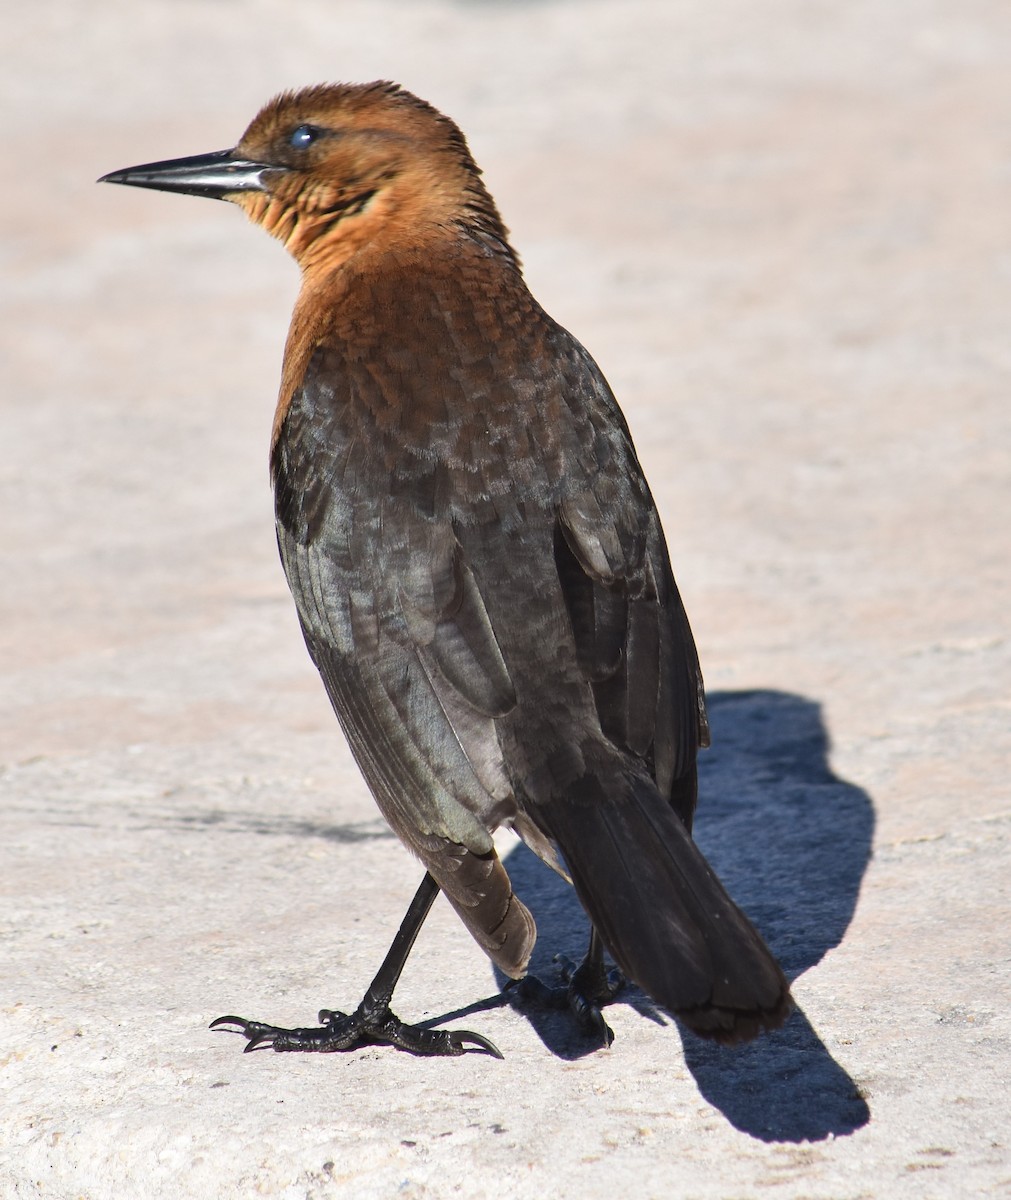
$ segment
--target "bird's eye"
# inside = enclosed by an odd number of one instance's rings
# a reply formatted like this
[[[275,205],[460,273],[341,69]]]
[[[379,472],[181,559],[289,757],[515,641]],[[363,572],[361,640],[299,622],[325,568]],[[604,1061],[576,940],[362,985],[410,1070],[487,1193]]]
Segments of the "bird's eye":
[[[297,149],[302,149],[306,148],[319,138],[323,132],[322,128],[309,124],[304,124],[297,127],[290,135],[288,144]]]

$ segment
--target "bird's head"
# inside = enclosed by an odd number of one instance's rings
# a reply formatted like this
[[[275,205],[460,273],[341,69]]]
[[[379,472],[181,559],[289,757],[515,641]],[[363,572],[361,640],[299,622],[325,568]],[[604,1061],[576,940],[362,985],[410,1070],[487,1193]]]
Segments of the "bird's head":
[[[261,110],[233,149],[128,168],[102,176],[102,181],[229,200],[243,208],[252,220],[283,242],[305,271],[336,268],[366,247],[413,246],[421,251],[441,234],[469,233],[509,256],[506,232],[458,127],[428,104],[394,84],[381,82],[364,85],[324,85],[279,95]]]

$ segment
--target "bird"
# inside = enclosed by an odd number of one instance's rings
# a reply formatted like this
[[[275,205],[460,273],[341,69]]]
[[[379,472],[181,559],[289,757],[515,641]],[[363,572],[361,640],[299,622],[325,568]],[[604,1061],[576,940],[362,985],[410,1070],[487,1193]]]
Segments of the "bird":
[[[756,928],[729,895],[692,838],[699,750],[710,743],[702,674],[659,517],[619,404],[590,353],[538,305],[462,131],[449,117],[396,83],[322,84],[280,94],[262,108],[233,149],[135,166],[102,176],[105,182],[227,200],[283,244],[301,268],[301,283],[287,339],[269,448],[277,542],[304,639],[358,766],[386,820],[426,872],[381,968],[355,1011],[321,1010],[318,1025],[292,1029],[229,1015],[211,1024],[245,1035],[247,1049],[330,1052],[384,1042],[418,1055],[500,1054],[481,1033],[414,1026],[394,1015],[390,1001],[415,939],[439,891],[520,997],[570,1008],[581,1028],[609,1047],[614,1036],[601,1013],[629,979],[700,1037],[734,1044],[780,1026],[793,1005],[785,975]],[[535,918],[514,890],[491,835],[504,825],[573,886],[591,927],[587,954],[552,986],[527,973],[536,934]]]

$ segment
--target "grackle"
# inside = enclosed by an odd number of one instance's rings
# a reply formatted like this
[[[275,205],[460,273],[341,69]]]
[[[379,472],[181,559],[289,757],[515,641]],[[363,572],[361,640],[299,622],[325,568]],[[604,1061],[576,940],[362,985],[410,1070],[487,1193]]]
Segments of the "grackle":
[[[302,269],[302,284],[288,335],[270,453],[280,554],[307,646],[361,770],[386,820],[427,871],[385,962],[354,1014],[322,1010],[319,1027],[288,1029],[227,1015],[213,1024],[239,1027],[250,1049],[333,1051],[381,1041],[421,1054],[499,1053],[481,1034],[409,1026],[392,1013],[389,1001],[415,938],[440,889],[491,960],[529,996],[568,1004],[583,1026],[609,1045],[612,1036],[600,1013],[628,977],[701,1036],[734,1043],[781,1024],[791,1006],[787,981],[757,931],[730,898],[690,836],[697,791],[696,754],[709,741],[702,680],[692,634],[673,578],[660,521],[619,407],[593,358],[531,296],[499,215],[457,126],[432,107],[391,82],[313,87],[279,96],[264,107],[233,150],[132,167],[102,177],[109,182],[230,200],[284,244]],[[525,975],[537,931],[494,849],[492,831],[509,825],[539,857],[571,881],[592,925],[588,955],[553,989]]]

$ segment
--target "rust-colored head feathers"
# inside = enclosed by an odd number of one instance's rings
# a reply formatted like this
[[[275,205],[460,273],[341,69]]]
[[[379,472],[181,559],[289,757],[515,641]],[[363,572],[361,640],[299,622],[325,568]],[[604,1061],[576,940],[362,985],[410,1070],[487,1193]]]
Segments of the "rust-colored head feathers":
[[[427,103],[389,81],[359,85],[320,85],[279,95],[261,110],[234,149],[138,166],[104,175],[101,181],[228,200],[239,204],[253,220],[283,242],[307,275],[334,271],[361,251],[396,249],[403,258],[414,253],[427,259],[438,239],[466,237],[481,243],[485,250],[515,265],[519,262],[508,244],[505,229],[458,126]]]
[[[228,196],[289,249],[304,270],[335,267],[365,247],[424,245],[440,231],[467,231],[487,239],[501,251],[509,253],[505,229],[458,127],[434,108],[393,83],[379,82],[365,85],[322,85],[282,94],[270,101],[254,119],[234,150],[235,156],[263,165],[262,190],[241,190]]]

